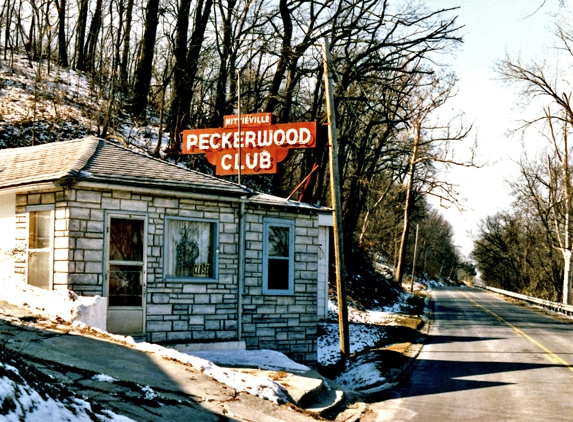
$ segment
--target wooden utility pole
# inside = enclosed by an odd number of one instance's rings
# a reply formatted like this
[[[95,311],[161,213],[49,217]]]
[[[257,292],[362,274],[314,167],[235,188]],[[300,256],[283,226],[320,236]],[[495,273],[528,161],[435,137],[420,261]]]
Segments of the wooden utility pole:
[[[237,73],[237,96],[238,118],[238,127],[237,131],[238,139],[238,157],[235,157],[236,159],[234,164],[235,166],[238,160],[238,175],[237,182],[240,186],[241,182],[241,172],[242,160],[241,153],[242,155],[241,146],[241,103],[241,73],[240,68]]]
[[[335,255],[339,321],[341,358],[344,360],[350,355],[350,346],[348,326],[348,315],[345,285],[345,274],[341,204],[337,141],[336,122],[334,103],[333,85],[330,71],[331,65],[330,50],[328,38],[323,38],[323,50],[324,74],[328,124],[330,175],[331,199],[333,208],[334,240]]]

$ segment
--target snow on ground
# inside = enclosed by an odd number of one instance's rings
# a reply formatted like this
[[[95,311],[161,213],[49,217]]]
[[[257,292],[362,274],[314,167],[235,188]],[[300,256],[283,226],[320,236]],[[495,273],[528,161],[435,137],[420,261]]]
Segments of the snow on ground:
[[[27,66],[22,62],[28,62],[19,55],[14,66],[9,66],[4,62],[0,64],[0,72],[2,73],[4,97],[10,97],[0,105],[0,112],[5,123],[19,123],[30,118],[31,112],[35,113],[35,118],[39,121],[43,120],[47,121],[57,119],[64,120],[70,117],[81,118],[88,127],[91,123],[91,119],[78,114],[76,110],[78,103],[82,104],[91,103],[92,108],[94,99],[89,88],[89,81],[83,76],[71,69],[62,69],[53,66],[48,74],[47,67],[35,62],[31,66]]]
[[[189,364],[220,382],[240,391],[244,391],[277,403],[283,403],[289,400],[283,387],[269,378],[239,373],[223,366],[244,366],[270,370],[283,370],[294,373],[303,373],[311,369],[289,359],[283,353],[267,350],[250,351],[245,350],[189,352],[184,353],[158,345],[144,342],[136,342],[133,338],[104,333],[116,341],[142,351]],[[85,306],[87,302],[98,299],[80,297],[69,291],[59,292],[42,290],[4,277],[0,282],[0,298],[14,305],[27,308],[53,320],[70,322],[70,315],[82,314],[77,308]],[[391,324],[393,313],[407,306],[405,302],[408,295],[404,295],[399,305],[376,312],[362,312],[354,310],[349,311],[351,353],[359,352],[375,346],[385,337],[383,324]],[[64,407],[48,397],[44,399],[32,391],[31,387],[26,385],[18,386],[3,376],[0,380],[0,403],[10,397],[15,401],[21,401],[22,408],[34,406],[38,409],[51,409],[56,413],[56,407],[60,405],[58,412],[64,412]],[[318,350],[318,360],[323,365],[334,364],[339,358],[339,342],[338,323],[325,322],[321,324],[323,332],[319,333]],[[355,383],[344,382],[350,388],[374,383],[383,379],[378,370],[370,363],[358,366],[354,365],[350,373],[342,376]],[[74,411],[81,415],[89,411],[89,402],[78,402]],[[110,413],[102,416],[100,420],[108,421],[124,420]],[[72,329],[85,329],[86,325],[80,321],[71,322]],[[114,382],[113,374],[100,374],[101,381]],[[18,420],[18,406],[12,412],[13,420]],[[153,397],[153,391],[148,387],[150,391],[145,394],[149,397]],[[330,304],[331,311],[335,311],[335,306]],[[83,420],[80,415],[77,420]]]
[[[262,370],[279,371],[283,370],[293,373],[303,373],[308,371],[310,367],[294,362],[282,353],[271,350],[234,350],[232,351],[202,351],[184,352],[197,357],[208,360],[218,365],[233,366],[240,366],[255,367]]]
[[[385,384],[386,379],[381,373],[379,367],[379,363],[375,362],[368,362],[369,356],[359,356],[353,365],[335,379],[337,383],[346,387],[351,387],[355,390],[360,390],[364,388],[381,385]]]
[[[25,56],[15,55],[13,60],[0,61],[0,146],[11,147],[28,145],[32,137],[39,143],[81,138],[99,133],[107,112],[108,103],[94,92],[89,76],[70,69],[64,69],[46,63],[30,62]],[[159,126],[153,117],[148,125],[140,125],[127,120],[119,120],[116,116],[108,134],[120,136],[134,150],[140,152],[153,150],[158,140]],[[164,132],[162,138],[163,146],[169,138]]]
[[[362,311],[352,308],[348,309],[350,346],[350,354],[359,353],[373,347],[381,342],[386,337],[385,326],[391,325],[395,325],[395,315],[399,313],[405,313],[410,306],[408,303],[408,293],[402,293],[399,297],[397,302],[391,306],[383,307],[377,311]],[[318,325],[325,334],[319,335],[318,346],[318,360],[321,365],[327,366],[337,363],[340,358],[340,351],[339,328],[338,323],[332,322],[322,322]],[[335,303],[329,302],[329,314],[334,316],[329,319],[336,319],[337,309]]]
[[[240,374],[234,371],[220,367],[207,360],[154,344],[143,342],[138,343],[131,337],[126,337],[107,333],[116,341],[128,345],[144,352],[150,353],[189,364],[220,382],[232,387],[238,391],[244,391],[277,403],[284,403],[288,401],[288,397],[282,386],[271,380],[246,374]],[[32,286],[14,281],[5,277],[0,283],[0,297],[13,305],[28,308],[49,318],[57,320],[70,321],[70,315],[76,315],[81,313],[79,309],[74,309],[84,306],[87,300],[97,300],[97,298],[86,298],[80,297],[71,292],[46,291]],[[300,372],[303,366],[291,361],[280,353],[275,352],[274,361],[279,364],[283,364],[287,369],[295,368]],[[257,356],[257,350],[250,353],[244,350],[243,356],[253,364],[259,361],[268,362],[270,354],[266,350],[261,356]],[[226,354],[219,352],[219,361],[228,365],[227,361],[237,362],[237,351],[231,351]],[[80,321],[74,321],[71,326],[79,329],[86,328],[85,324]]]
[[[94,319],[103,319],[101,318],[93,318],[89,311],[96,307],[100,307],[105,304],[100,296],[89,297],[76,295],[74,292],[65,289],[48,291],[29,285],[21,283],[14,283],[7,278],[3,279],[0,275],[0,298],[7,300],[14,305],[27,308],[32,311],[53,319],[58,319],[68,323],[73,323],[78,320],[89,321],[94,327],[103,326],[104,322],[96,321],[100,323],[93,325]]]
[[[53,399],[48,394],[39,392],[27,383],[20,375],[18,369],[10,365],[0,362],[0,408],[2,412],[1,420],[8,422],[22,422],[66,421],[89,422],[97,421],[106,422],[124,422],[133,421],[132,419],[119,415],[107,410],[95,411],[87,401],[75,397],[62,400]]]
[[[322,330],[319,336],[318,349],[318,361],[325,366],[334,364],[338,362],[340,358],[339,324],[332,322],[324,322],[319,324]],[[367,324],[355,324],[349,323],[350,351],[351,354],[360,352],[376,344],[385,337],[385,333],[384,328]],[[352,321],[351,312],[349,314],[349,321]],[[333,307],[333,303],[329,303],[329,307]]]

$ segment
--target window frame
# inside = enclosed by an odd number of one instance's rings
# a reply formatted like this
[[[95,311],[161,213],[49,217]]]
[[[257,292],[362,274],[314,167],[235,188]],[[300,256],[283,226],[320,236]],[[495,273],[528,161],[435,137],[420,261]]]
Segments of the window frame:
[[[29,283],[30,269],[30,253],[37,252],[49,252],[49,273],[48,287],[46,290],[50,291],[53,290],[54,268],[54,253],[55,221],[55,204],[48,204],[46,205],[32,205],[26,206],[26,273],[25,278],[26,284],[39,288],[43,288]],[[50,223],[49,227],[50,231],[49,236],[49,246],[45,248],[30,248],[30,236],[31,214],[35,212],[40,212],[43,211],[50,211]]]
[[[268,295],[294,295],[295,273],[294,269],[295,263],[295,221],[290,219],[270,218],[263,218],[263,241],[262,272],[263,294]],[[288,289],[272,289],[268,287],[268,282],[269,258],[288,260],[289,265],[288,284]],[[288,257],[284,258],[275,256],[271,257],[269,255],[269,245],[268,236],[270,227],[283,227],[289,229],[289,234]]]
[[[203,282],[208,281],[214,281],[218,279],[219,242],[219,227],[220,221],[215,219],[208,219],[183,217],[171,215],[165,217],[164,222],[163,255],[163,277],[165,281]],[[212,276],[200,276],[196,277],[190,276],[184,276],[168,275],[168,262],[169,260],[167,247],[169,239],[169,221],[181,221],[211,224],[213,228],[212,235],[212,239],[213,243],[212,247],[213,253],[211,265],[212,265]]]

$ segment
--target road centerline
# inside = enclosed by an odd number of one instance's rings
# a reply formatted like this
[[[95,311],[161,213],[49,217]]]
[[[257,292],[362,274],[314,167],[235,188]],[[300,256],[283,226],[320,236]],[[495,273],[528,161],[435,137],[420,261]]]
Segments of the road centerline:
[[[563,365],[573,372],[573,367],[571,365],[538,341],[533,338],[497,314],[474,300],[465,293],[461,292],[463,296],[464,296],[477,307],[482,309],[493,316],[501,322],[504,323],[515,331],[516,334],[525,338],[540,348],[547,353],[548,359]]]

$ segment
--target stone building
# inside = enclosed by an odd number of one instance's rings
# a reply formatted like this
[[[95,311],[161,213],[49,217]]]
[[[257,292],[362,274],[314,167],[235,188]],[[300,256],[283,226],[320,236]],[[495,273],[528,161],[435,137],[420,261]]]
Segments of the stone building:
[[[107,299],[107,330],[113,333],[135,335],[157,343],[195,343],[244,342],[247,349],[270,349],[280,351],[297,361],[312,365],[316,363],[317,319],[326,315],[328,260],[328,234],[332,214],[326,209],[255,192],[241,185],[182,168],[135,152],[110,141],[90,137],[82,139],[29,147],[2,150],[0,161],[0,268],[13,274],[11,279],[46,289],[68,289],[85,296],[99,295]]]

